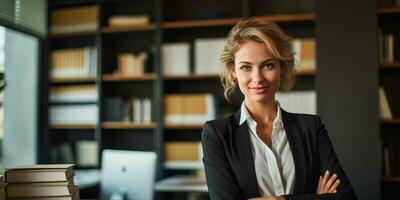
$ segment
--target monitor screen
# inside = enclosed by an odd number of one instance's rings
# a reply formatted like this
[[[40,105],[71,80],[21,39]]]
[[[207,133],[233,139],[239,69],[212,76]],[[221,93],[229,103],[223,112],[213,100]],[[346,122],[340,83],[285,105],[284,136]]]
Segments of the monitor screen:
[[[156,162],[156,153],[154,152],[135,151],[117,150],[109,150],[107,149],[102,152],[101,186],[101,195],[102,199],[110,199],[111,196],[116,196],[123,195],[126,199],[133,200],[151,200],[153,197],[153,191],[155,178]]]

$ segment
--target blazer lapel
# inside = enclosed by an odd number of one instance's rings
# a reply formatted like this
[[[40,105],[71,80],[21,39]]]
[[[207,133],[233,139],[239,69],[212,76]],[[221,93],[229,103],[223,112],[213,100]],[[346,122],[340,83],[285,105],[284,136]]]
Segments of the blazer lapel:
[[[236,152],[233,152],[235,159],[235,166],[237,170],[238,182],[242,189],[243,195],[247,197],[259,197],[260,193],[258,187],[255,171],[254,162],[249,135],[247,122],[239,126],[240,114],[240,110],[235,113],[234,127],[237,127],[236,130],[233,130],[233,135],[236,146],[231,148],[236,150]]]
[[[305,148],[301,136],[301,131],[298,126],[297,122],[290,113],[288,113],[282,109],[281,110],[284,127],[292,154],[294,162],[295,168],[295,184],[293,194],[301,194],[305,192],[306,184],[307,170],[307,166],[305,154],[304,150]]]

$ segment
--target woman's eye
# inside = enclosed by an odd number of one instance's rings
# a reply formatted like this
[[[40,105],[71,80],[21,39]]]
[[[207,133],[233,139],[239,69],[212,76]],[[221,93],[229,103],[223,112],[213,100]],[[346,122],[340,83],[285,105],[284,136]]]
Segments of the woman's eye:
[[[269,69],[273,69],[271,68],[275,67],[275,64],[273,63],[266,63],[264,66],[264,68]]]
[[[244,71],[250,71],[251,69],[251,67],[246,65],[242,66],[239,68]]]

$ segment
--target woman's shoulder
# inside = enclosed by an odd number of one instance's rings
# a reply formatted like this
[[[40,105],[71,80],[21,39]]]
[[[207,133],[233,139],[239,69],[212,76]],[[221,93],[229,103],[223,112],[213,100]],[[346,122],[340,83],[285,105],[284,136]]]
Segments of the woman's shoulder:
[[[223,130],[225,128],[232,126],[235,122],[235,114],[231,114],[231,115],[221,118],[219,118],[211,120],[205,122],[204,127],[210,126],[218,130]]]
[[[294,113],[288,112],[282,109],[282,115],[283,121],[293,121],[296,123],[306,127],[313,127],[317,126],[321,124],[321,119],[319,115],[315,114]]]

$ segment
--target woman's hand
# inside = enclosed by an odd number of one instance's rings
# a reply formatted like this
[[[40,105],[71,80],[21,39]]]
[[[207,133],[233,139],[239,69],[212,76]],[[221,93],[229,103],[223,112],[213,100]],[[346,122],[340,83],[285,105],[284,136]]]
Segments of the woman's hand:
[[[336,193],[337,191],[338,185],[340,184],[340,180],[338,179],[336,174],[333,174],[331,177],[329,171],[326,171],[323,177],[321,175],[319,178],[319,182],[318,184],[316,193],[319,194],[332,193]]]

